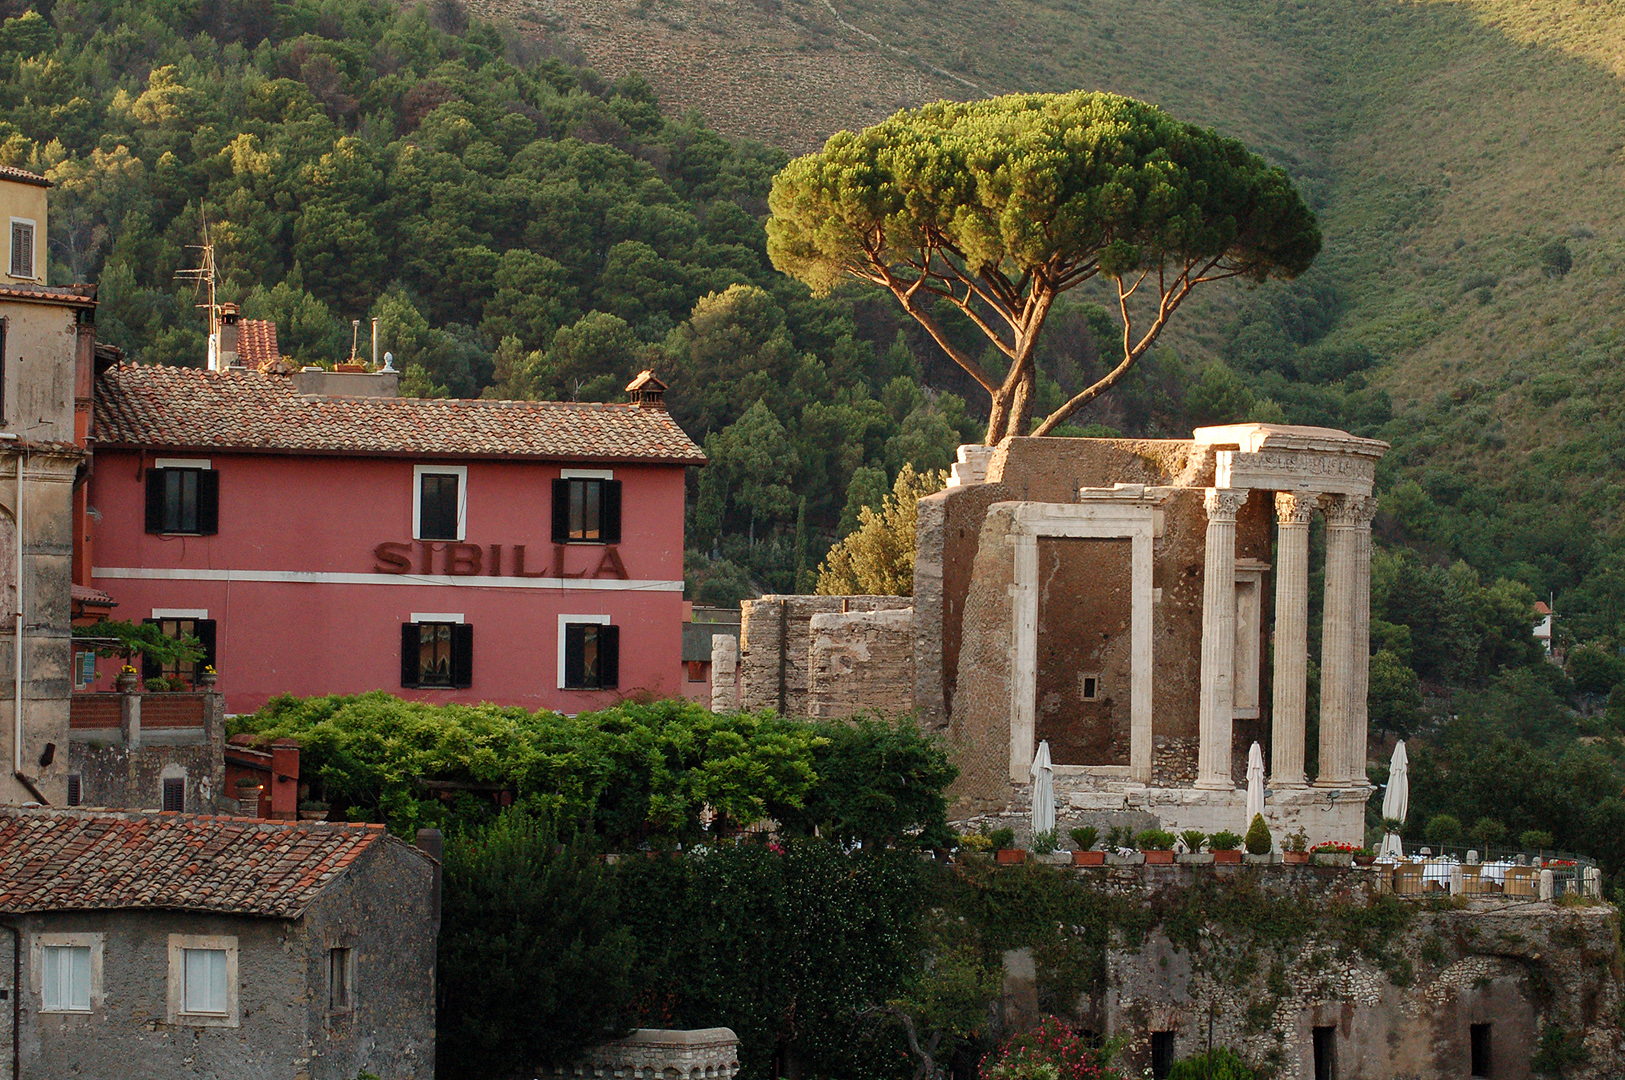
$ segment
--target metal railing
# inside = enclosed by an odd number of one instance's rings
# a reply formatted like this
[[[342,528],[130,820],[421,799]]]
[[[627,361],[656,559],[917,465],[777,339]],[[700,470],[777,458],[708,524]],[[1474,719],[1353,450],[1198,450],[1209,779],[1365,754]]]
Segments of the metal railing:
[[[1502,897],[1529,901],[1574,896],[1601,897],[1601,872],[1594,860],[1573,854],[1459,845],[1421,844],[1406,852],[1406,861],[1395,863],[1378,862],[1374,867],[1381,875],[1385,887],[1400,897],[1420,897],[1453,895],[1474,898]]]

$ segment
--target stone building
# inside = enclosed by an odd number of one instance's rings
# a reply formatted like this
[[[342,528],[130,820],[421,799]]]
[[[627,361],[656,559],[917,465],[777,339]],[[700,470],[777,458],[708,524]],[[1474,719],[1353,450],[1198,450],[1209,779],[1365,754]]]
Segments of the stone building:
[[[1246,751],[1255,740],[1268,752],[1271,829],[1306,828],[1315,839],[1359,840],[1369,787],[1365,774],[1370,534],[1374,470],[1387,444],[1328,429],[1249,424],[1199,429],[1190,440],[1011,438],[994,448],[964,448],[949,489],[920,501],[909,664],[898,663],[870,612],[911,604],[894,597],[770,597],[745,605],[740,658],[740,707],[825,715],[910,704],[926,726],[946,732],[962,774],[952,793],[959,818],[1016,813],[1030,798],[1029,768],[1040,740],[1049,743],[1062,823],[1126,814],[1173,829],[1244,830]],[[1310,527],[1318,513],[1327,536],[1316,761],[1306,762]]]
[[[351,1080],[362,1072],[393,1080],[433,1077],[438,866],[432,857],[387,835],[382,826],[275,823],[174,814],[0,809],[0,928],[0,984],[17,1005],[0,1013],[0,1076],[60,1076],[117,1076],[135,1080],[222,1076],[240,1080]]]

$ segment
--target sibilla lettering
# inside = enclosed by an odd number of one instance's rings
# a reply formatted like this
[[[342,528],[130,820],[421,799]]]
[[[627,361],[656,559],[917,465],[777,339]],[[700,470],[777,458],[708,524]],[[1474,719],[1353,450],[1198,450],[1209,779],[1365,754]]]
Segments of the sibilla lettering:
[[[444,565],[446,574],[452,576],[476,576],[482,568],[483,550],[479,545],[464,543],[452,543],[446,545]]]
[[[596,578],[605,577],[607,570],[609,576],[623,580],[628,578],[627,572],[619,556],[617,547],[611,546],[605,548],[599,563],[592,576]]]
[[[502,544],[492,544],[488,546],[490,551],[489,572],[491,576],[501,576],[501,562]]]
[[[409,554],[411,544],[398,542],[383,542],[374,549],[376,563],[374,572],[394,574],[405,574],[410,572],[411,564]]]
[[[547,576],[547,571],[527,572],[525,568],[525,560],[526,546],[521,544],[513,547],[514,576],[522,578],[539,578]]]

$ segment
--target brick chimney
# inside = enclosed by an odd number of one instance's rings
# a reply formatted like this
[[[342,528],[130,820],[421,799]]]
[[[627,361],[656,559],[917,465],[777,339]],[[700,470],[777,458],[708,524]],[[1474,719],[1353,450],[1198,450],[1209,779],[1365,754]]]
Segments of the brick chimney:
[[[237,304],[228,302],[220,305],[220,315],[218,351],[218,366],[219,370],[240,366],[239,353],[239,309]]]
[[[643,370],[625,389],[629,396],[629,401],[632,407],[665,410],[663,399],[667,386],[658,379],[651,370]]]
[[[301,746],[295,739],[283,738],[272,741],[271,748],[270,814],[266,815],[262,807],[261,815],[281,820],[298,820],[299,764]]]

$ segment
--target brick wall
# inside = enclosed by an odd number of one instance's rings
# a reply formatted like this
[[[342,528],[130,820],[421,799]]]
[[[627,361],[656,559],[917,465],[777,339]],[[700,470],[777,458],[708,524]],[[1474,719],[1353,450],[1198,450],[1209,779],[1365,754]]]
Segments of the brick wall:
[[[70,704],[70,729],[118,729],[121,724],[121,703],[122,695],[114,693],[77,693],[72,696]]]

